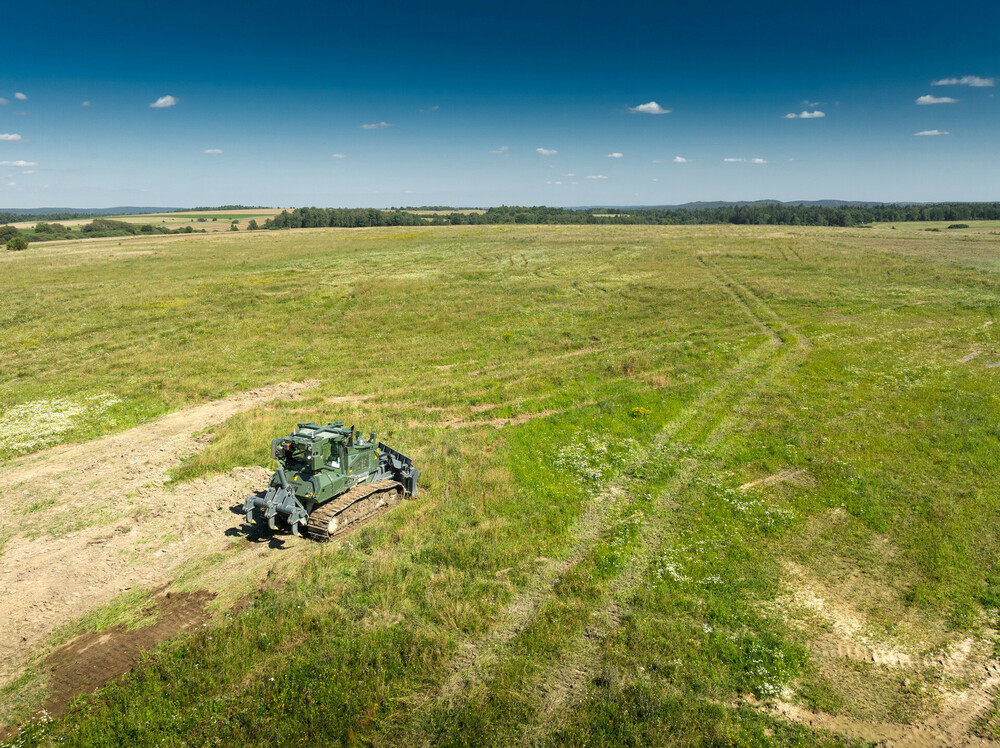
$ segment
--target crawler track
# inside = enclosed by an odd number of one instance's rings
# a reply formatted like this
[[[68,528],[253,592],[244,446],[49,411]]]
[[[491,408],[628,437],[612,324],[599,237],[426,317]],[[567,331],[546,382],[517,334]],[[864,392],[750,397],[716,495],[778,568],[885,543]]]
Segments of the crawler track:
[[[358,485],[338,498],[314,510],[309,516],[305,533],[311,538],[320,542],[327,542],[403,499],[404,493],[403,487],[400,483],[389,480],[382,480],[371,483]]]

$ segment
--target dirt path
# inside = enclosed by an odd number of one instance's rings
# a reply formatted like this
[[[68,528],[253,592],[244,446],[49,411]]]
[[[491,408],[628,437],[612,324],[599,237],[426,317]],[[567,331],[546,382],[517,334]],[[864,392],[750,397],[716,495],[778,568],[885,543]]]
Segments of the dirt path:
[[[16,677],[53,632],[108,602],[127,589],[159,587],[174,580],[190,562],[233,547],[232,530],[241,526],[241,518],[230,510],[248,494],[265,486],[271,473],[260,467],[238,468],[226,474],[167,488],[167,471],[180,464],[181,457],[201,450],[207,442],[193,435],[233,415],[275,399],[293,399],[316,383],[310,382],[273,385],[182,410],[133,429],[80,444],[62,446],[29,455],[0,470],[0,514],[10,535],[0,558],[0,650],[0,687]],[[266,559],[266,543],[219,562],[223,565],[253,565],[247,553]]]

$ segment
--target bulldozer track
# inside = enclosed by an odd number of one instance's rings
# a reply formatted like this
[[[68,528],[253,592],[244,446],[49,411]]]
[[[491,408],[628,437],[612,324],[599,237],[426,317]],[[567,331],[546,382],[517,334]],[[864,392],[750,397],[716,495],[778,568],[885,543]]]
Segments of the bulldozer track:
[[[320,542],[327,542],[354,528],[357,524],[374,517],[392,505],[402,500],[404,491],[400,483],[389,480],[382,480],[356,486],[339,497],[317,508],[309,515],[306,532],[309,537]],[[332,529],[330,524],[336,522]]]
[[[811,642],[805,644],[810,653],[819,658],[832,660],[843,659],[859,662],[866,662],[891,668],[935,669],[943,673],[960,676],[975,673],[992,677],[1000,675],[1000,665],[992,661],[982,665],[970,664],[965,658],[944,654],[926,656],[912,655],[903,652],[889,651],[842,641],[827,641]]]

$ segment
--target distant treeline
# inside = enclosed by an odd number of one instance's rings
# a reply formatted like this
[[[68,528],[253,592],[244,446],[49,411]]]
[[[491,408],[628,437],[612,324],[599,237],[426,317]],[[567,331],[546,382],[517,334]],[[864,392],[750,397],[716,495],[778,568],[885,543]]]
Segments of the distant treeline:
[[[765,204],[694,209],[574,209],[539,206],[528,207],[506,206],[491,208],[482,213],[453,213],[430,216],[420,216],[405,210],[300,208],[282,213],[264,222],[263,229],[424,225],[538,224],[590,224],[683,225],[706,224],[763,225],[854,226],[882,222],[1000,220],[1000,202],[988,203],[949,203],[918,205],[820,206]]]
[[[92,217],[99,214],[84,212],[68,212],[41,214],[27,213],[0,212],[0,225],[11,223],[34,221],[54,221],[84,219]]]
[[[576,209],[541,206],[503,206],[491,208],[482,213],[455,212],[433,215],[419,215],[404,209],[327,209],[311,207],[285,211],[259,225],[254,219],[248,222],[248,230],[327,227],[345,228],[424,225],[541,224],[691,225],[702,224],[838,226],[847,227],[883,222],[1000,220],[1000,202],[987,203],[948,203],[913,205],[826,206],[774,204],[759,204],[698,209],[668,208],[603,209],[599,208]],[[194,233],[190,226],[174,230],[153,224],[138,224],[98,217],[77,231],[53,221],[90,217],[94,214],[69,213],[46,216],[0,213],[0,224],[21,221],[36,221],[35,230],[21,232],[29,242],[80,237],[105,237],[153,234]],[[234,205],[192,210],[242,210],[247,206]],[[7,233],[15,231],[12,227],[4,227]]]
[[[772,204],[720,207],[708,209],[599,209],[577,210],[561,208],[504,206],[490,209],[481,214],[454,213],[432,217],[432,223],[467,224],[661,224],[680,225],[703,224],[849,226],[881,222],[986,220],[1000,220],[1000,203],[958,203],[954,204],[850,206],[832,207]]]
[[[221,206],[197,206],[193,208],[178,208],[172,212],[193,212],[197,211],[210,212],[240,210],[268,210],[272,208],[265,206],[228,205]]]
[[[121,237],[139,235],[178,234],[195,233],[195,230],[188,226],[173,230],[156,224],[142,224],[99,218],[76,229],[59,223],[37,222],[32,230],[20,231],[10,226],[0,226],[0,245],[4,245],[15,236],[21,236],[28,242],[40,242],[71,239],[88,238]],[[199,233],[206,233],[203,229]]]
[[[445,212],[459,210],[477,210],[479,209],[474,207],[450,206],[442,206],[426,205],[424,206],[402,206],[398,208],[398,210],[409,211],[428,211]],[[391,208],[388,210],[397,210],[397,208]]]
[[[311,208],[297,208],[290,212],[284,211],[273,218],[265,221],[262,228],[269,229],[335,227],[355,228],[359,227],[427,225],[427,221],[422,217],[404,210],[354,209],[327,209]],[[252,222],[247,226],[252,229],[256,222]]]

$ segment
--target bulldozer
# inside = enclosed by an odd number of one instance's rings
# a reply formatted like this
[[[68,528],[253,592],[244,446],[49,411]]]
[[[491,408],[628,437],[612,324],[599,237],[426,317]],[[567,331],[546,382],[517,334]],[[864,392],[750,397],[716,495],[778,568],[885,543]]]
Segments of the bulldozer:
[[[271,530],[277,530],[279,522],[289,528],[294,536],[304,534],[317,541],[326,542],[379,513],[406,497],[416,495],[420,471],[415,468],[411,459],[377,440],[373,431],[366,440],[354,426],[345,429],[342,420],[322,426],[312,422],[300,423],[290,435],[272,440],[270,456],[280,464],[266,492],[249,496],[243,506],[247,523],[265,524]]]

